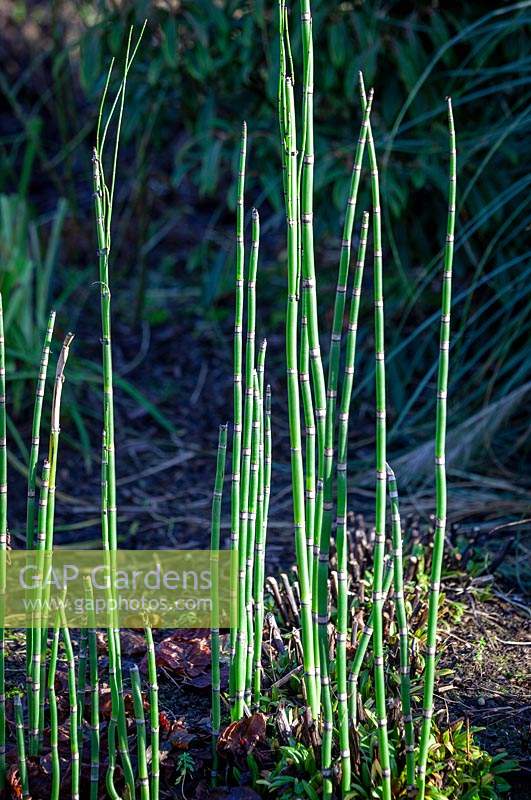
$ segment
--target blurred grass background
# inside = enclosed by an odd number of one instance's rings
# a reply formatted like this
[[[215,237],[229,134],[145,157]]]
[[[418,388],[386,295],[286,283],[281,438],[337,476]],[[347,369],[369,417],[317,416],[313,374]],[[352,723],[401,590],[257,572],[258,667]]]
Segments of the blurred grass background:
[[[90,161],[98,103],[111,54],[120,62],[129,26],[148,17],[148,29],[129,80],[118,188],[113,262],[115,311],[131,330],[161,330],[179,315],[190,337],[206,336],[229,366],[228,337],[232,310],[234,175],[238,132],[243,117],[250,127],[248,202],[262,211],[262,244],[260,330],[272,335],[272,364],[281,362],[275,343],[284,309],[283,228],[276,109],[277,66],[276,3],[259,0],[193,0],[88,2],[15,0],[0,5],[0,282],[7,314],[9,356],[18,373],[10,383],[12,419],[24,413],[30,396],[26,384],[38,361],[40,334],[53,295],[61,326],[81,328],[96,317]],[[455,502],[461,503],[462,516],[520,519],[529,511],[530,286],[529,148],[531,80],[529,37],[531,3],[381,2],[313,0],[316,57],[316,236],[323,330],[336,276],[343,211],[360,117],[355,83],[360,67],[376,94],[373,116],[383,195],[390,449],[397,456],[402,478],[420,508],[431,493],[432,445],[441,255],[444,235],[447,181],[446,95],[452,94],[458,135],[458,218],[456,243],[449,452]],[[371,325],[360,326],[359,428],[355,453],[360,487],[371,451]],[[75,386],[96,378],[94,368],[78,357],[69,403],[85,454],[88,448],[92,408]],[[295,59],[299,58],[299,9],[295,3],[292,22]],[[128,383],[127,390],[156,415],[145,396]],[[166,402],[152,386],[148,397],[160,409]],[[171,431],[171,419],[159,415],[157,420]],[[366,192],[358,209],[369,207]]]

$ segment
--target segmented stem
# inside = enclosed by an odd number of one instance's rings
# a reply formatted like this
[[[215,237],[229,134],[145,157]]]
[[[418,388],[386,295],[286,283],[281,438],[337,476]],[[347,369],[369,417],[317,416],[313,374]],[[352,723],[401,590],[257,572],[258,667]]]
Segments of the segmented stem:
[[[314,578],[315,518],[316,484],[316,434],[315,419],[309,369],[309,349],[306,312],[307,304],[307,288],[302,289],[302,304],[303,312],[301,320],[301,336],[299,370],[299,377],[303,408],[305,428],[305,496],[306,500],[305,509],[306,519],[308,568],[310,585],[312,586]]]
[[[375,658],[374,674],[380,762],[382,767],[382,784],[383,800],[391,800],[390,764],[386,710],[383,634],[383,596],[382,592],[384,565],[386,496],[386,403],[385,380],[384,326],[381,215],[378,170],[376,155],[370,120],[368,126],[368,139],[371,174],[373,237],[374,251],[374,320],[375,342],[376,434],[376,495],[373,593],[374,603],[374,635],[373,642]],[[362,76],[360,72],[360,86],[363,110],[368,106]]]
[[[402,534],[398,492],[395,474],[391,467],[387,463],[388,488],[391,505],[393,561],[394,567],[394,598],[396,605],[399,632],[400,654],[400,691],[405,734],[406,764],[408,791],[412,792],[415,788],[415,773],[414,730],[410,694],[410,669],[408,624],[404,597],[403,578],[403,559]]]
[[[343,229],[338,275],[335,297],[330,344],[327,383],[327,397],[324,482],[324,507],[322,541],[328,543],[330,539],[332,527],[333,503],[332,491],[333,475],[334,440],[336,417],[336,404],[344,313],[350,263],[352,236],[357,198],[373,95],[372,89],[364,113],[357,144]]]
[[[245,392],[241,468],[240,503],[240,527],[238,551],[238,629],[236,639],[236,662],[235,701],[232,715],[236,720],[243,716],[247,677],[249,638],[249,622],[247,606],[248,585],[249,581],[247,566],[249,544],[252,534],[249,517],[252,440],[254,409],[255,333],[256,307],[256,279],[258,259],[260,229],[258,212],[253,208],[252,217],[252,244],[249,264],[247,302],[247,324],[245,370]]]
[[[301,601],[301,621],[306,695],[313,717],[318,718],[319,708],[315,680],[315,665],[311,607],[311,589],[309,581],[305,519],[304,474],[301,448],[300,407],[297,360],[298,344],[298,223],[297,162],[295,112],[293,85],[291,77],[285,77],[281,94],[281,119],[285,118],[287,125],[283,132],[282,141],[286,171],[286,204],[288,271],[288,289],[286,323],[286,356],[288,395],[288,412],[290,433],[292,486],[296,552]]]
[[[56,480],[60,431],[60,418],[64,373],[74,335],[67,332],[57,362],[52,398],[51,419],[48,455],[49,469],[49,482],[46,509],[46,535],[44,549],[44,570],[46,575],[51,565],[54,537]],[[45,584],[42,623],[42,627],[36,633],[33,661],[40,660],[40,675],[36,685],[32,686],[39,706],[38,720],[32,719],[34,729],[37,728],[37,735],[35,739],[35,730],[32,731],[33,742],[31,752],[35,754],[35,746],[38,753],[42,741],[44,726],[44,688],[46,684],[46,655],[48,640],[47,611],[50,597],[50,583]],[[40,641],[40,654],[36,656]],[[36,680],[34,671],[34,685]],[[41,695],[41,686],[43,690]]]
[[[374,624],[374,603],[373,605],[366,624],[364,627],[356,649],[349,676],[349,715],[351,724],[355,729],[357,725],[357,684],[363,661],[373,634]],[[382,593],[385,602],[391,588],[393,581],[393,573],[394,571],[392,561],[388,567],[385,574]]]
[[[71,792],[72,800],[78,800],[79,796],[80,758],[78,743],[78,716],[76,683],[75,662],[73,649],[69,630],[67,626],[64,609],[61,608],[62,635],[67,659],[67,668],[69,699],[70,708],[69,729],[71,764]]]
[[[241,134],[237,186],[236,238],[235,291],[235,309],[233,351],[234,368],[233,385],[233,430],[232,453],[231,510],[231,547],[234,552],[239,552],[240,522],[240,499],[242,430],[243,418],[242,381],[242,360],[243,346],[242,341],[244,297],[244,267],[245,255],[244,232],[244,206],[245,172],[247,144],[247,126],[243,121]],[[237,593],[235,613],[231,615],[236,621],[236,627],[231,628],[231,648],[230,691],[232,703],[234,704],[237,664],[236,655],[238,622],[239,618]],[[235,575],[233,584],[239,581],[239,575]]]
[[[77,701],[78,709],[78,744],[80,752],[83,753],[83,739],[84,733],[83,729],[86,686],[87,660],[88,642],[88,636],[86,628],[80,631],[80,637],[78,655]]]
[[[51,311],[49,318],[42,351],[39,371],[36,388],[33,415],[31,445],[28,470],[26,525],[26,549],[32,549],[34,545],[35,503],[35,494],[37,467],[39,455],[41,418],[51,343],[55,321],[55,311]]]
[[[48,690],[50,721],[51,775],[52,775],[51,792],[50,796],[52,800],[59,800],[61,780],[59,749],[59,734],[58,711],[57,699],[55,687],[55,681],[58,655],[60,631],[59,620],[56,620],[56,625],[53,631],[47,685]]]
[[[24,724],[21,697],[17,694],[14,698],[14,710],[16,733],[17,754],[18,760],[20,782],[22,786],[22,794],[23,800],[30,797],[29,790],[29,785],[27,764],[25,750]]]
[[[435,467],[436,513],[434,541],[432,559],[425,666],[423,708],[423,718],[418,759],[418,800],[423,800],[425,795],[426,768],[433,711],[433,696],[435,676],[435,662],[437,639],[437,620],[447,512],[447,494],[445,456],[449,359],[452,274],[454,243],[457,170],[456,169],[456,140],[451,99],[447,98],[450,151],[450,160],[447,223],[443,270],[437,392],[435,443]]]
[[[251,472],[249,504],[249,524],[246,569],[246,603],[247,625],[247,642],[248,640],[246,675],[246,704],[250,706],[251,698],[254,650],[254,640],[253,593],[255,565],[254,561],[258,510],[258,501],[260,477],[260,444],[262,437],[261,401],[258,376],[255,370],[254,378],[253,432],[252,437]]]
[[[159,714],[156,657],[152,631],[148,626],[145,630],[145,635],[147,646],[147,663],[150,697],[150,717],[151,739],[151,800],[158,800],[159,796],[160,771],[159,732]]]
[[[218,765],[217,742],[220,731],[221,716],[220,693],[220,645],[219,622],[219,557],[221,513],[227,444],[227,425],[221,425],[219,429],[215,482],[212,502],[211,523],[211,583],[212,587],[211,598],[212,617],[211,622],[211,665],[212,677],[211,714],[212,736],[212,760],[211,777],[213,786],[217,784]]]
[[[365,211],[362,221],[348,322],[344,375],[340,405],[338,432],[337,492],[337,524],[336,537],[338,588],[336,651],[336,663],[339,731],[341,766],[341,789],[343,794],[350,790],[351,774],[347,682],[346,650],[348,630],[348,583],[347,560],[347,462],[349,414],[354,374],[358,320],[361,291],[369,224],[369,214]]]
[[[90,800],[98,800],[100,747],[99,708],[99,686],[98,663],[93,590],[90,578],[87,575],[84,579],[85,589],[85,597],[87,602],[89,627],[87,631],[88,642],[89,676],[90,709]]]
[[[130,669],[130,676],[136,729],[137,749],[137,759],[140,788],[140,794],[141,800],[149,800],[150,796],[147,760],[146,737],[146,728],[141,688],[140,675],[137,665],[133,665]]]
[[[98,127],[98,146],[93,152],[94,207],[98,247],[99,276],[102,332],[102,358],[104,402],[103,413],[106,452],[106,501],[105,524],[112,572],[115,568],[115,552],[117,548],[117,510],[114,422],[112,342],[111,337],[111,298],[109,276],[109,260],[111,244],[111,224],[119,142],[125,95],[127,74],[142,36],[144,27],[130,58],[131,31],[129,37],[125,62],[125,69],[119,96],[118,122],[113,156],[110,191],[106,184],[102,160],[107,125],[100,144]],[[129,795],[133,798],[135,794],[134,777],[129,752],[123,695],[119,636],[116,628],[109,628],[108,639],[111,680],[112,717],[117,726],[120,753]],[[109,757],[108,786],[112,786],[114,765]],[[115,731],[112,722],[109,727],[109,740],[114,739]],[[109,121],[118,100],[118,95],[109,115]]]
[[[35,624],[31,627],[32,655],[30,665],[28,703],[29,750],[31,755],[37,755],[39,747],[40,679],[41,671],[41,655],[40,642],[42,634],[41,613],[42,583],[40,579],[37,594],[36,613],[32,620]],[[44,573],[44,565],[46,541],[46,527],[50,469],[50,461],[44,460],[40,490],[37,523],[37,549],[38,553],[37,566],[37,574],[41,577]]]
[[[264,617],[265,547],[266,549],[271,472],[271,387],[267,385],[265,395],[265,409],[264,411],[263,382],[261,386],[260,409],[261,418],[260,469],[260,489],[263,500],[258,502],[257,533],[255,545],[255,564],[253,592],[254,596],[254,662],[253,685],[253,709],[258,710],[260,701],[262,669],[261,657]]]

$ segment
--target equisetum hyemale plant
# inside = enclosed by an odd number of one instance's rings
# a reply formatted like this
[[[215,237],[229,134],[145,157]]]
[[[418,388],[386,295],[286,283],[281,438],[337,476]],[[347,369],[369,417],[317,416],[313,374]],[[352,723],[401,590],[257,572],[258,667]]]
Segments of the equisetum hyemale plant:
[[[392,590],[400,645],[400,690],[406,786],[411,797],[416,790],[423,797],[434,680],[437,608],[443,548],[445,514],[444,443],[451,271],[455,200],[455,146],[450,106],[451,153],[450,206],[445,255],[437,411],[436,450],[437,513],[425,678],[424,715],[419,750],[415,751],[415,726],[410,681],[409,629],[404,596],[402,536],[395,476],[387,462],[383,244],[377,154],[371,123],[373,91],[368,96],[360,73],[361,122],[344,220],[326,376],[321,356],[313,234],[313,50],[310,0],[301,0],[301,106],[297,114],[294,68],[285,0],[279,0],[279,61],[278,108],[287,235],[286,376],[291,465],[291,480],[305,702],[321,737],[322,797],[333,796],[335,763],[340,766],[338,784],[345,797],[352,789],[351,735],[358,730],[358,680],[364,660],[371,646],[381,798],[391,800],[391,751],[388,730],[383,606]],[[259,588],[250,596],[250,572],[263,581],[258,553],[262,551],[257,524],[266,518],[265,487],[270,481],[260,449],[267,446],[267,414],[263,418],[263,383],[255,377],[254,333],[256,312],[254,247],[258,248],[254,215],[249,273],[245,375],[243,369],[245,258],[243,209],[248,129],[243,125],[237,185],[236,306],[234,337],[234,426],[232,448],[231,546],[239,553],[237,617],[231,633],[231,685],[232,719],[239,719],[248,709],[252,689],[252,708],[260,708],[262,607]],[[349,665],[347,654],[353,598],[349,590],[347,540],[349,411],[354,387],[354,368],[363,271],[370,221],[372,217],[374,367],[375,383],[375,520],[371,613],[355,645],[355,654]],[[359,220],[358,251],[353,279],[350,268],[358,192],[361,184],[366,144],[372,210]],[[330,646],[329,551],[334,537],[337,561],[337,605],[335,609],[335,648]],[[386,552],[386,500],[388,487],[391,503],[391,550]],[[348,312],[346,343],[342,357],[347,287],[352,280],[352,298]],[[213,718],[217,719],[217,673],[214,667],[216,691],[213,695]],[[219,642],[214,633],[215,661],[219,658]],[[341,359],[346,364],[340,380]],[[253,383],[256,405],[253,413]]]
[[[279,0],[280,59],[278,103],[287,234],[286,364],[293,509],[306,704],[321,733],[322,796],[332,796],[336,729],[342,794],[351,790],[350,728],[357,728],[357,681],[368,646],[372,644],[375,702],[382,799],[391,799],[391,765],[387,715],[383,606],[392,585],[400,640],[400,677],[407,783],[410,794],[415,780],[415,739],[410,692],[408,632],[402,566],[402,537],[395,477],[387,463],[382,229],[377,157],[370,117],[374,92],[367,97],[360,74],[361,122],[343,228],[336,294],[332,320],[327,381],[321,356],[313,236],[313,54],[311,9],[308,0],[301,1],[302,72],[301,129],[298,135],[294,70],[285,1]],[[234,338],[234,426],[232,448],[231,545],[238,554],[238,594],[236,623],[231,632],[231,677],[232,719],[240,719],[252,699],[254,709],[260,707],[261,633],[263,622],[260,587],[263,582],[261,530],[265,514],[266,459],[267,429],[263,411],[263,381],[257,379],[262,367],[255,363],[256,275],[258,243],[257,215],[253,214],[251,254],[249,260],[245,372],[243,366],[245,262],[244,229],[244,198],[247,128],[244,124],[241,142],[237,188],[236,252],[236,308]],[[376,510],[371,614],[358,642],[352,664],[346,664],[350,602],[347,573],[347,504],[348,420],[354,381],[354,366],[363,269],[369,231],[369,213],[363,215],[359,229],[359,243],[346,336],[345,365],[338,412],[339,370],[356,209],[367,142],[372,204],[373,287],[376,407],[375,416]],[[453,219],[449,221],[445,265],[437,425],[437,519],[444,519],[444,408],[449,312]],[[435,649],[434,630],[442,548],[438,522],[434,560],[428,649],[423,733],[421,738],[418,783],[422,793],[423,758],[428,739]],[[328,564],[334,506],[336,510],[337,595],[334,675],[330,673]],[[218,729],[219,638],[213,630],[213,714],[215,736]],[[388,477],[391,502],[392,555],[386,553],[386,500]],[[333,676],[337,685],[337,707],[330,687]],[[455,156],[450,187],[455,199]],[[334,498],[333,468],[336,457],[337,492]]]
[[[404,763],[398,791],[425,800],[437,652],[437,621],[447,513],[445,450],[450,334],[451,291],[456,193],[456,145],[451,102],[448,98],[450,141],[450,182],[443,270],[435,434],[436,518],[432,557],[421,721],[419,726],[410,678],[411,644],[397,480],[387,460],[383,242],[377,153],[371,115],[379,100],[360,78],[359,129],[342,228],[328,351],[322,358],[314,232],[313,190],[315,155],[313,123],[314,59],[310,0],[300,0],[301,92],[297,84],[285,0],[279,0],[279,61],[278,108],[282,178],[287,233],[285,347],[287,403],[296,570],[293,585],[283,576],[299,630],[291,632],[303,665],[301,682],[304,728],[316,751],[321,774],[317,784],[321,798],[353,797],[361,731],[370,729],[379,768],[373,771],[374,795],[386,800],[393,798],[392,768]],[[27,758],[39,760],[50,742],[50,798],[60,800],[66,779],[72,799],[81,796],[83,757],[90,766],[90,799],[99,800],[104,777],[107,795],[114,800],[158,800],[160,793],[159,687],[153,630],[145,622],[149,711],[145,711],[140,672],[134,665],[124,676],[117,619],[110,613],[107,635],[111,711],[103,744],[99,697],[101,687],[94,613],[90,610],[77,647],[62,608],[50,622],[38,604],[26,636],[26,697],[13,696],[14,739],[22,797],[32,796]],[[233,723],[269,706],[263,661],[265,561],[272,473],[271,390],[265,379],[267,342],[256,344],[260,230],[259,211],[252,209],[246,230],[245,197],[247,127],[244,122],[239,143],[236,214],[233,421],[231,442],[230,535],[235,600],[230,622],[228,707]],[[128,74],[143,33],[133,46],[130,33],[122,80],[107,114],[110,71],[101,104],[92,164],[102,330],[103,432],[101,466],[101,536],[111,569],[115,571],[118,543],[110,275],[111,228],[118,153]],[[372,252],[373,322],[366,324],[374,344],[375,504],[373,559],[367,578],[372,582],[370,611],[360,632],[352,621],[358,608],[350,577],[348,514],[351,405],[355,390],[357,330],[363,317],[362,290],[366,254]],[[33,412],[26,513],[26,546],[37,551],[39,570],[45,570],[53,550],[62,388],[72,334],[68,334],[59,353],[51,398],[51,422],[47,457],[39,467],[42,410],[55,317],[52,311],[45,334]],[[219,567],[223,493],[229,438],[227,424],[219,428],[211,520],[212,786],[218,784],[221,773],[218,749],[222,725],[224,636],[220,630]],[[0,602],[4,604],[7,548],[7,464],[4,331],[0,296]],[[384,606],[390,609],[398,635],[400,711],[395,731],[389,724],[386,671],[394,657],[386,643]],[[6,785],[6,709],[4,631],[0,628],[0,792]],[[66,658],[68,713],[63,721],[56,686],[62,644]],[[372,715],[359,714],[363,692],[362,669],[366,659],[372,672]],[[372,208],[359,214],[358,195],[365,177]],[[68,731],[69,763],[66,770],[59,733],[63,724]],[[110,166],[105,154],[112,123],[116,129]],[[129,682],[134,718],[128,721],[124,691]],[[50,591],[42,587],[38,594],[45,610]],[[386,537],[387,494],[390,501],[390,535]],[[86,581],[87,608],[91,609],[92,588]]]
[[[447,498],[445,454],[450,336],[451,297],[456,201],[457,163],[456,140],[451,99],[447,98],[449,132],[450,136],[450,168],[447,224],[442,281],[441,321],[440,326],[435,435],[435,477],[436,499],[434,544],[433,549],[428,619],[423,706],[423,716],[418,761],[418,800],[423,800],[426,789],[426,768],[433,711],[433,701],[437,639],[437,625],[441,575],[446,526]]]

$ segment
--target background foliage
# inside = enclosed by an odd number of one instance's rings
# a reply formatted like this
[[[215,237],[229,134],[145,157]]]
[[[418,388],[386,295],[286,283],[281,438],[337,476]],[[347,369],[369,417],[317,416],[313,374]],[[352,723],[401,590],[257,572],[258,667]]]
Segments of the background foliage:
[[[284,305],[283,245],[276,104],[277,61],[276,4],[262,0],[87,2],[19,0],[1,8],[0,214],[1,285],[7,308],[16,294],[25,311],[9,320],[12,360],[36,363],[39,354],[30,319],[42,327],[45,311],[39,284],[63,302],[63,327],[89,313],[97,296],[88,289],[94,252],[89,164],[99,96],[111,53],[119,59],[130,24],[148,18],[148,31],[129,81],[115,239],[115,295],[127,320],[161,326],[181,308],[196,331],[228,322],[231,306],[235,152],[240,121],[245,116],[250,130],[248,201],[260,208],[263,221],[261,329],[276,333]],[[523,461],[529,454],[527,405],[531,378],[528,346],[530,311],[529,175],[525,144],[530,129],[530,58],[524,29],[531,19],[531,3],[481,3],[313,1],[316,47],[316,231],[319,277],[325,310],[335,278],[344,201],[360,117],[356,91],[357,72],[361,67],[376,93],[373,121],[382,174],[391,448],[404,453],[403,479],[418,487],[431,475],[431,450],[438,306],[447,181],[446,94],[452,94],[458,135],[459,186],[449,456],[455,488],[469,511],[494,504],[516,514],[525,506]],[[364,445],[371,446],[363,394],[372,390],[370,361],[363,356],[371,342],[370,326],[362,325],[359,386],[361,443],[356,452],[363,483]],[[298,43],[298,5],[292,15],[293,38]]]

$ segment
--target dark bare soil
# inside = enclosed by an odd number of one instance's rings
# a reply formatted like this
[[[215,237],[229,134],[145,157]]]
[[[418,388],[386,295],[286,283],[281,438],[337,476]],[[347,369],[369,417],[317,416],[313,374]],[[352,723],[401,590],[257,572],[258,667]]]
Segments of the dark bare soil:
[[[528,798],[531,779],[531,613],[521,598],[510,591],[504,591],[494,586],[489,589],[484,599],[479,599],[476,592],[459,589],[450,593],[466,605],[460,624],[446,634],[443,666],[455,670],[450,689],[439,696],[439,703],[444,706],[450,722],[464,717],[472,726],[479,728],[478,738],[484,748],[492,754],[504,751],[519,762],[519,771],[508,777],[514,787],[511,797],[515,800]]]

